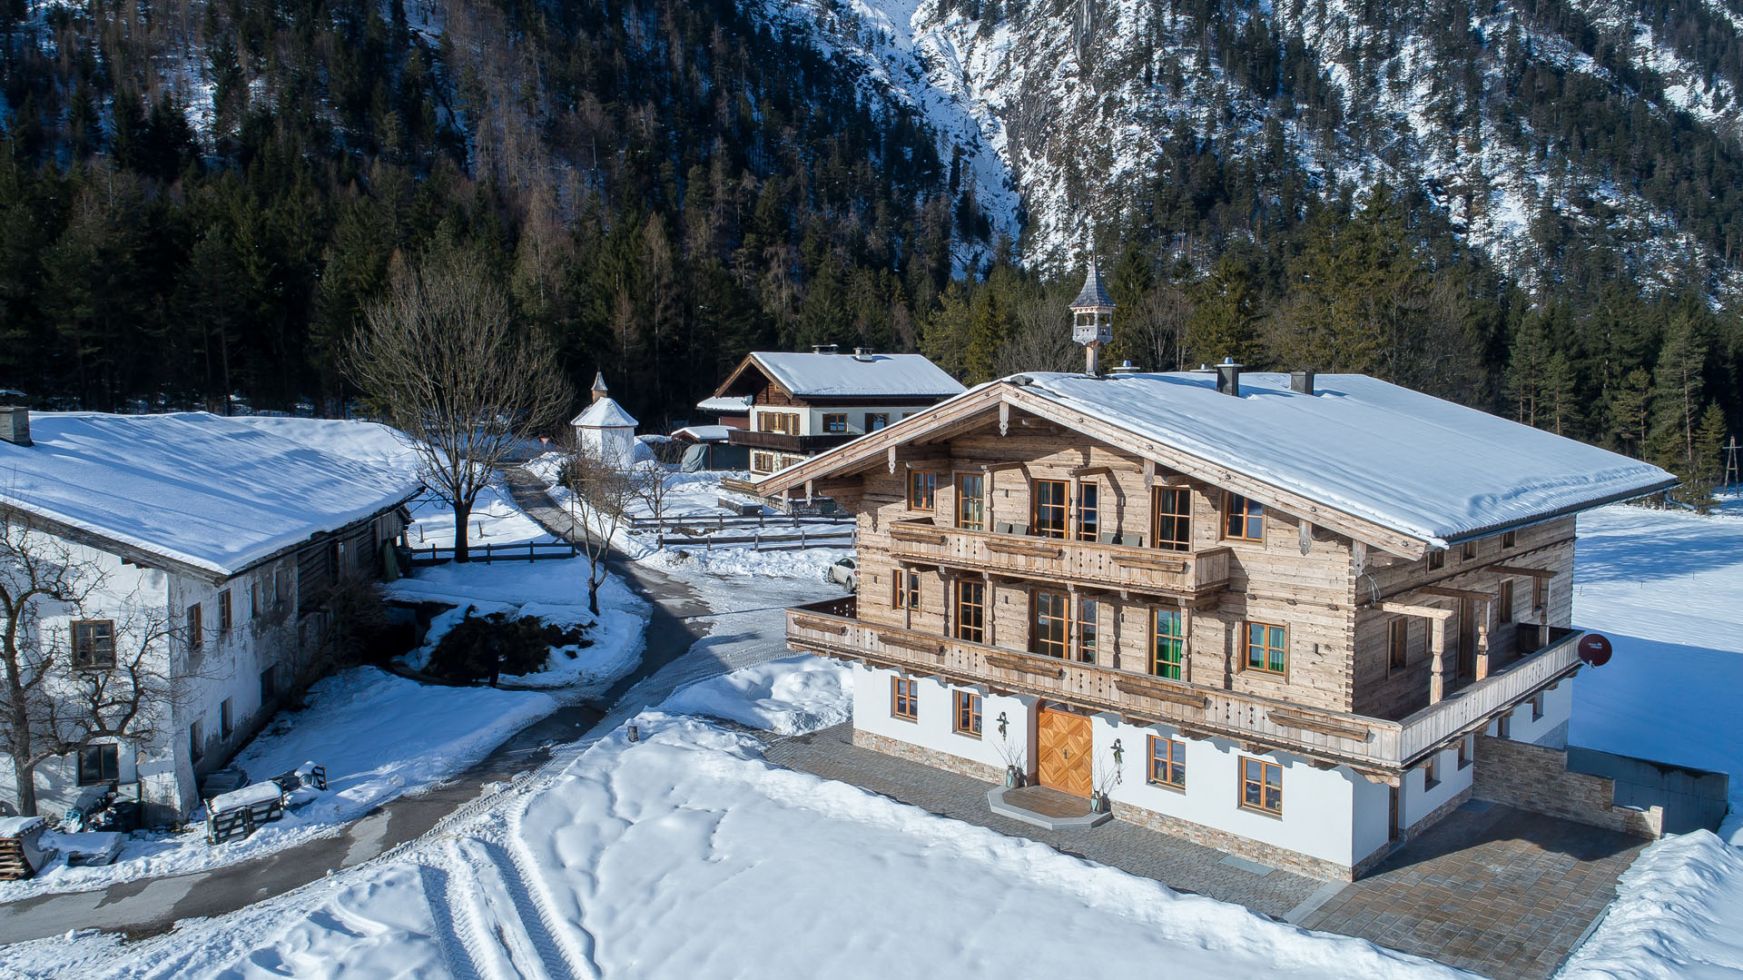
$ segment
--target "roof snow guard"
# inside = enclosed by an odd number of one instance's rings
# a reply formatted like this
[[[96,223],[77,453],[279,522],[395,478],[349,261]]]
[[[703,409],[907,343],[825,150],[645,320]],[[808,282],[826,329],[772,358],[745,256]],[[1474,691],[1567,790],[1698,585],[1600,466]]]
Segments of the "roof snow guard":
[[[1216,377],[1197,372],[1129,374],[1112,383],[1078,374],[1036,372],[980,387],[764,479],[758,491],[768,493],[882,462],[890,448],[941,427],[993,412],[1001,403],[1113,446],[1404,556],[1668,489],[1677,483],[1675,476],[1650,464],[1364,375],[1317,375],[1314,394],[1293,390],[1289,374],[1243,372],[1239,397],[1219,392]]]
[[[1077,297],[1070,305],[1072,310],[1105,308],[1112,310],[1116,304],[1103,286],[1098,269],[1096,260],[1092,255],[1088,264],[1088,270],[1084,284]]]

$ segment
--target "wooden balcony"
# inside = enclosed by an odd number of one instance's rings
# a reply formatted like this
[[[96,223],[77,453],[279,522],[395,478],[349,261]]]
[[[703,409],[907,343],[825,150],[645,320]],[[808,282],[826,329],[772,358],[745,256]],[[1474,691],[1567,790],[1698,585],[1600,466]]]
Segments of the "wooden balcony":
[[[1194,599],[1220,591],[1228,584],[1231,550],[1225,547],[1195,552],[1171,552],[1134,546],[966,530],[924,522],[906,521],[890,525],[891,555],[899,560],[916,564],[937,565],[1054,582],[1069,582],[1088,589],[1141,591]]]
[[[853,598],[794,608],[788,611],[788,645],[795,650],[1042,697],[1116,713],[1136,724],[1167,723],[1194,737],[1230,739],[1254,751],[1285,750],[1328,764],[1348,764],[1374,778],[1395,783],[1398,773],[1431,751],[1573,670],[1579,632],[1562,638],[1506,670],[1400,722],[1315,708],[1263,697],[943,637],[933,634],[857,620]]]
[[[831,449],[859,437],[856,433],[838,434],[797,435],[777,432],[742,429],[733,429],[728,432],[728,445],[807,455]]]

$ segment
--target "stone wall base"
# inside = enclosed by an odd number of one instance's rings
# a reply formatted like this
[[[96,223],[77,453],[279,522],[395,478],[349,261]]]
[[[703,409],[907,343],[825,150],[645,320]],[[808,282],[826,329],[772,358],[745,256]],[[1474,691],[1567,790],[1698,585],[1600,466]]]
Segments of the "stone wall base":
[[[1340,881],[1353,881],[1354,873],[1351,867],[1258,841],[1225,831],[1116,800],[1112,802],[1112,811],[1116,819],[1234,855],[1241,858],[1288,871],[1317,878]]]
[[[855,727],[852,739],[854,745],[990,783],[998,784],[1004,781],[1004,770],[959,756],[896,739]]]
[[[1567,771],[1567,751],[1478,734],[1476,740],[1474,792],[1478,798],[1653,840],[1663,836],[1664,811],[1660,805],[1638,810],[1614,805],[1615,783],[1609,778]]]

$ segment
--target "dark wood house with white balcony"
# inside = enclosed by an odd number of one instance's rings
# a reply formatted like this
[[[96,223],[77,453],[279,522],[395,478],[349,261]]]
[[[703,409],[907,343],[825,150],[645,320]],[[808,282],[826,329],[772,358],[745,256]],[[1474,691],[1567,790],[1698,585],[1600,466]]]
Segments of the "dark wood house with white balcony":
[[[1228,364],[1202,373],[1024,374],[979,387],[760,482],[764,494],[827,495],[858,516],[859,591],[852,599],[789,611],[790,646],[855,664],[855,742],[997,782],[1014,773],[1069,795],[1104,797],[1115,815],[1257,860],[1330,877],[1352,877],[1471,796],[1482,738],[1564,748],[1579,634],[1570,620],[1576,514],[1583,509],[1663,491],[1674,478],[1653,466],[1361,375],[1252,374]]]
[[[869,432],[876,431],[964,390],[962,385],[921,354],[838,353],[833,346],[821,346],[809,353],[755,352],[748,354],[711,397],[698,404],[698,409],[716,414],[728,428],[728,444],[748,449],[752,474],[766,475]]]

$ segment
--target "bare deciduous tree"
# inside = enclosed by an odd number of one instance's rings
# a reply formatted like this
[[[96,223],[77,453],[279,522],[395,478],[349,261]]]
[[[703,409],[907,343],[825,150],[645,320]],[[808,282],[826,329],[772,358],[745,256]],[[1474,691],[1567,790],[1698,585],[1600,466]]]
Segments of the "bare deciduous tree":
[[[0,509],[0,700],[0,749],[11,758],[20,814],[36,815],[36,769],[47,760],[108,741],[151,742],[173,721],[167,640],[171,633],[167,610],[149,603],[136,593],[115,595],[108,572],[96,561],[63,540],[33,529],[14,513]],[[85,635],[75,640],[76,625],[85,620]]]
[[[598,593],[606,578],[605,559],[609,553],[612,539],[627,520],[629,504],[637,498],[637,484],[626,462],[609,453],[568,440],[563,451],[565,456],[559,479],[569,493],[569,510],[576,527],[583,532],[579,544],[589,562],[588,579],[589,610],[599,614]]]
[[[452,507],[455,519],[455,561],[468,561],[468,517],[479,494],[518,445],[558,421],[572,396],[547,343],[515,326],[507,296],[475,253],[440,247],[414,264],[395,258],[387,296],[365,309],[365,324],[346,352],[346,371],[386,420],[407,435],[419,459],[425,484]]]
[[[630,473],[631,492],[635,498],[646,505],[655,521],[662,521],[670,495],[674,487],[673,475],[666,465],[656,459],[635,464]]]

